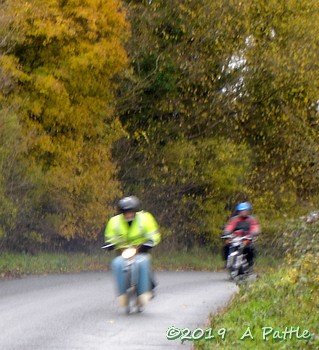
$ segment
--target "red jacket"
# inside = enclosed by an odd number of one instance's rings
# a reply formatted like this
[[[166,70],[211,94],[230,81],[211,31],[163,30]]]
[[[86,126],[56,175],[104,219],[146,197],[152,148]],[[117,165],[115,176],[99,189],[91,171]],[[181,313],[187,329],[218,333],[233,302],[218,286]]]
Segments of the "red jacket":
[[[227,224],[224,231],[224,234],[230,234],[237,230],[243,230],[243,234],[245,235],[249,235],[256,236],[260,233],[260,225],[257,219],[253,216],[242,217],[238,215],[233,217],[232,217]]]

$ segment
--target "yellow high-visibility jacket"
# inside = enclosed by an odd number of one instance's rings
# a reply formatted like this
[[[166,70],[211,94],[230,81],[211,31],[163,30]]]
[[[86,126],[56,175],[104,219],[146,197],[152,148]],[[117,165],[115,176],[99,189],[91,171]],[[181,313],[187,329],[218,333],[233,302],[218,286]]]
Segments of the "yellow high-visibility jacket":
[[[122,214],[117,215],[111,218],[107,224],[104,235],[105,237],[105,242],[107,242],[115,244],[117,249],[126,247],[132,245],[139,245],[151,240],[152,240],[156,246],[161,240],[161,235],[158,230],[158,225],[154,217],[149,212],[139,211],[136,215],[134,219],[130,225],[125,219],[124,215]]]

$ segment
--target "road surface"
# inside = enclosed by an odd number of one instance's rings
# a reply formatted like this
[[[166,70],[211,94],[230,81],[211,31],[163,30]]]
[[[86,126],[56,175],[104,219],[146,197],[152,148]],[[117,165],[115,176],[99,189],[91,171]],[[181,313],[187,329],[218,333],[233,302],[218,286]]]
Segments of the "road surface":
[[[209,314],[216,312],[228,302],[237,289],[235,284],[227,280],[226,273],[204,272],[157,272],[155,276],[159,283],[156,296],[146,307],[143,313],[128,315],[117,306],[114,283],[110,272],[102,272],[44,276],[0,281],[0,350],[7,350],[140,350],[191,349],[191,342],[181,343],[180,339],[168,340],[165,334],[170,326],[193,329],[200,328],[206,331]]]

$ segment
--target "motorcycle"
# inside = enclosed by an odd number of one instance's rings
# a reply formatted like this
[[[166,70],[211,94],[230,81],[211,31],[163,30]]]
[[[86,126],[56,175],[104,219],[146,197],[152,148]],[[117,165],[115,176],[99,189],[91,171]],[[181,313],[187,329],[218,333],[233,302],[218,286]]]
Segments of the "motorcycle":
[[[242,230],[239,231],[235,231],[231,234],[222,236],[222,239],[226,239],[226,243],[229,243],[229,252],[226,263],[226,269],[228,270],[229,274],[231,280],[235,280],[242,279],[246,277],[250,274],[250,268],[245,254],[244,249],[247,243],[251,243],[253,238],[244,236]]]
[[[121,253],[124,263],[122,271],[125,277],[125,287],[127,298],[126,314],[142,312],[142,305],[140,305],[138,298],[138,291],[139,273],[137,257],[139,251],[141,246],[136,246],[132,245],[122,249]],[[115,247],[115,245],[111,243],[101,247],[102,249],[113,250]],[[154,246],[147,242],[142,245],[145,248],[150,249]]]

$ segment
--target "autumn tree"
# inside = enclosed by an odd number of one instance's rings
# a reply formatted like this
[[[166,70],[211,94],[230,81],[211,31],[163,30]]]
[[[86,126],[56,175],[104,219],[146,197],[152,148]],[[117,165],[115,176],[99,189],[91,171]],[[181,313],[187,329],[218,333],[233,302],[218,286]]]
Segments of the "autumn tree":
[[[241,72],[241,82],[237,89],[235,126],[253,148],[255,153],[255,169],[251,176],[251,187],[255,192],[255,200],[261,203],[265,209],[284,211],[289,213],[292,209],[300,207],[300,203],[307,203],[318,196],[318,170],[319,165],[318,150],[318,102],[319,86],[316,77],[319,73],[318,69],[319,47],[319,6],[317,1],[308,0],[300,2],[296,0],[282,1],[268,1],[261,0],[250,2],[245,9],[245,41],[238,55],[240,59],[238,66]]]
[[[8,187],[7,186],[10,180],[10,175],[12,168],[15,164],[14,158],[15,158],[14,141],[16,137],[17,127],[17,122],[13,117],[9,118],[4,114],[1,115],[0,130],[0,242],[3,243],[6,237],[6,233],[10,228],[15,219],[15,212],[16,208],[14,204],[7,191]]]
[[[318,4],[312,0],[301,2],[296,0],[282,1],[177,1],[158,1],[128,1],[127,6],[133,34],[128,46],[133,72],[123,83],[118,102],[121,119],[131,138],[121,142],[116,154],[122,168],[121,177],[128,191],[140,193],[147,205],[156,211],[165,225],[183,242],[191,241],[195,236],[216,237],[220,225],[235,202],[248,198],[252,200],[256,210],[265,211],[264,218],[290,213],[293,208],[300,211],[308,199],[316,200],[318,184],[318,84],[316,80],[318,48]],[[117,152],[124,147],[127,153]]]
[[[220,227],[231,211],[232,206],[244,191],[245,182],[250,163],[250,152],[246,145],[229,131],[228,121],[233,115],[230,97],[224,93],[225,86],[238,80],[237,70],[230,71],[226,69],[243,40],[242,36],[243,24],[241,9],[235,6],[235,1],[176,1],[127,2],[129,18],[132,24],[132,38],[127,46],[132,65],[132,76],[127,76],[123,83],[118,102],[121,119],[129,135],[129,139],[121,141],[115,153],[121,167],[121,178],[125,185],[127,192],[133,192],[141,196],[146,207],[153,210],[161,222],[172,235],[168,241],[177,245],[192,245],[196,241],[216,242],[220,232]],[[124,155],[120,150],[124,148],[128,151]]]
[[[20,124],[16,114],[15,105],[8,103],[10,95],[17,87],[12,76],[5,66],[0,65],[0,70],[0,248],[11,247],[12,245],[19,246],[24,238],[24,232],[21,232],[19,222],[23,221],[22,217],[30,217],[30,213],[35,202],[29,205],[33,196],[31,193],[36,181],[25,162],[21,159],[21,155],[26,151],[26,142],[22,137]],[[14,45],[14,35],[16,32],[16,28],[10,26],[9,14],[3,10],[0,20],[0,29],[1,42],[0,57],[5,61],[4,57]],[[23,207],[25,209],[22,216],[18,209]]]
[[[114,112],[114,92],[116,88],[116,76],[125,68],[127,59],[123,44],[128,34],[128,27],[121,4],[115,0],[102,1],[98,0],[67,0],[63,1],[47,0],[32,0],[28,1],[10,0],[1,3],[1,13],[6,15],[8,27],[14,29],[12,43],[6,45],[0,58],[0,67],[14,83],[16,88],[6,95],[6,101],[2,101],[3,108],[9,105],[14,106],[23,137],[27,142],[24,157],[28,164],[30,172],[40,173],[41,200],[37,204],[38,219],[32,225],[36,232],[57,234],[69,239],[80,237],[94,239],[112,210],[112,202],[121,190],[116,179],[116,168],[111,159],[110,146],[122,133],[122,128]]]

